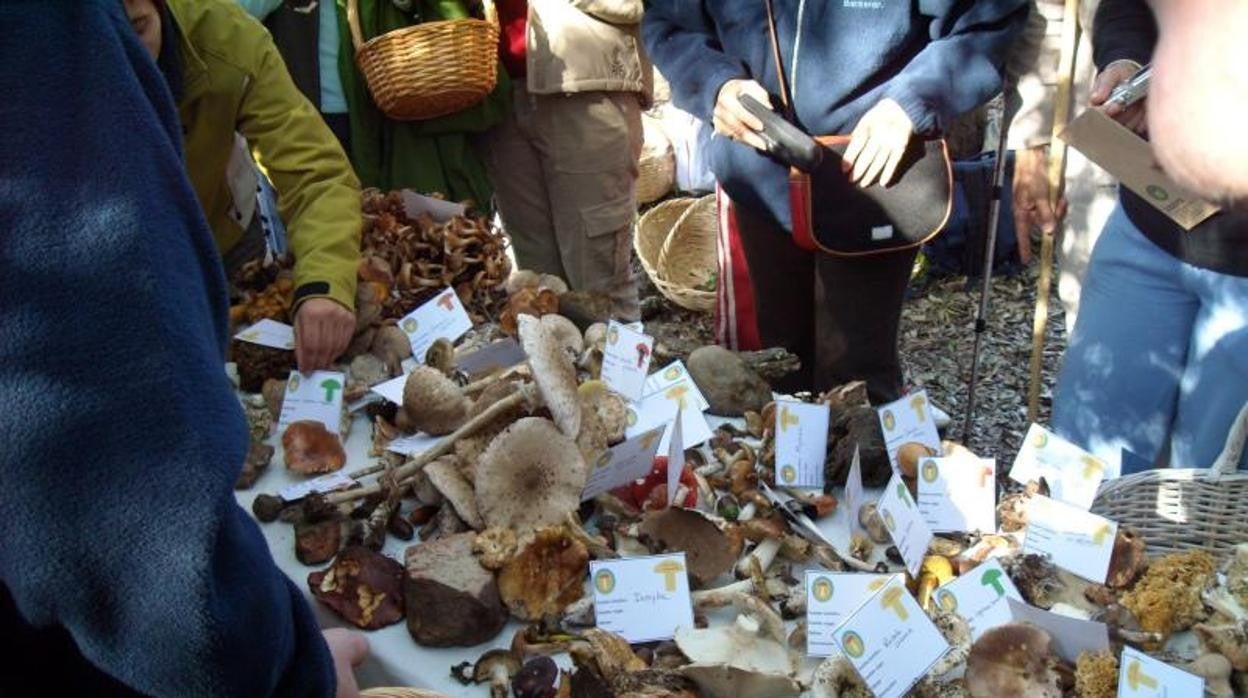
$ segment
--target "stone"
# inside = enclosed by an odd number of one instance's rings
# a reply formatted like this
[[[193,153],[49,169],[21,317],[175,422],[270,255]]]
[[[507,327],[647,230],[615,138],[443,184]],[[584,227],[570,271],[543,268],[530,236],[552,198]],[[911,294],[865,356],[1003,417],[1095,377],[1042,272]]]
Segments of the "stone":
[[[709,411],[713,414],[728,417],[742,417],[746,411],[758,412],[773,399],[770,385],[747,365],[738,354],[717,346],[705,346],[696,350],[689,356],[687,367],[691,376],[709,403]]]

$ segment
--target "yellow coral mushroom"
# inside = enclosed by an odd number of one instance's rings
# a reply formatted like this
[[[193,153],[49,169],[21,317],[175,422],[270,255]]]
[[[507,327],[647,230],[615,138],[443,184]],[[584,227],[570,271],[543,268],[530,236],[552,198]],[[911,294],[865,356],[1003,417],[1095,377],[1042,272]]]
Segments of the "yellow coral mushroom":
[[[1215,560],[1205,551],[1169,554],[1153,563],[1133,589],[1123,595],[1121,603],[1139,619],[1142,630],[1159,633],[1166,637],[1173,633],[1185,630],[1205,618],[1206,612],[1200,594],[1215,572]]]
[[[1118,694],[1117,690],[1118,678],[1118,659],[1108,651],[1096,653],[1084,653],[1079,656],[1075,669],[1076,693],[1083,698],[1115,698]]]

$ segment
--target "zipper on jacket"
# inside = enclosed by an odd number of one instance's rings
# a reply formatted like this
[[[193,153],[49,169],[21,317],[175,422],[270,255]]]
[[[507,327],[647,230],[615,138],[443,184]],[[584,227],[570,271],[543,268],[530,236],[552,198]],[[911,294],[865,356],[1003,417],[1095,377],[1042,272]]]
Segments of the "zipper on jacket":
[[[790,98],[791,102],[790,107],[795,118],[797,114],[796,104],[797,96],[798,61],[800,52],[802,28],[803,22],[805,4],[805,0],[799,0],[794,42],[790,83]]]

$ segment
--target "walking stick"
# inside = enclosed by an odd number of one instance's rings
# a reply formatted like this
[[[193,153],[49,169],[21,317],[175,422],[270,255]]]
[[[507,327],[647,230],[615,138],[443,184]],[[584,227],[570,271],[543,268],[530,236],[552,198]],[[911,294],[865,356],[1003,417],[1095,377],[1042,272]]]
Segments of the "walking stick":
[[[996,146],[991,195],[988,213],[979,305],[974,330],[974,341],[966,411],[962,433],[963,443],[970,445],[976,402],[976,393],[983,336],[986,330],[997,234],[999,226],[1006,165],[1008,134],[1012,118],[1009,107],[1009,95],[1012,89],[1011,81],[1007,79],[1002,91],[1000,127]]]
[[[1074,71],[1079,34],[1078,10],[1079,0],[1066,0],[1063,17],[1062,40],[1052,137],[1050,143],[1048,179],[1050,190],[1050,203],[1055,209],[1064,194],[1067,146],[1058,136],[1065,128],[1071,114]],[[1033,324],[1033,337],[1028,398],[1028,422],[1037,422],[1042,375],[1043,353],[1047,327],[1049,298],[1051,290],[1055,232],[1042,232],[1039,278]]]

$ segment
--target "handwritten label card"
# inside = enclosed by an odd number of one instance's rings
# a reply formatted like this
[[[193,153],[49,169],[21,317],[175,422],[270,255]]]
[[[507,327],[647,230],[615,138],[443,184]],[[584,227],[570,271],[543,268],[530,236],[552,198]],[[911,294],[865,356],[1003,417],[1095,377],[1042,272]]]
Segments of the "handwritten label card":
[[[900,474],[895,472],[888,484],[879,502],[879,510],[886,526],[911,575],[917,579],[923,559],[934,536],[923,520],[916,503],[910,494]]]
[[[917,485],[917,503],[925,523],[935,532],[994,532],[996,528],[995,460],[966,457],[920,458]]]
[[[936,453],[942,453],[940,438],[931,411],[926,391],[918,391],[895,402],[882,406],[877,410],[889,456],[894,468],[898,468],[897,454],[899,449],[906,443],[915,442],[928,446]]]
[[[647,398],[658,393],[664,392],[671,388],[683,385],[692,388],[684,393],[688,395],[689,401],[686,406],[691,404],[701,411],[708,408],[709,404],[693,382],[691,377],[682,361],[676,360],[661,369],[654,372],[647,378],[643,392]]]
[[[676,628],[693,628],[693,613],[684,553],[670,554],[590,562],[590,576],[593,590],[597,627],[620,635],[633,644],[673,638]]]
[[[292,422],[307,420],[320,422],[333,434],[339,434],[342,418],[343,390],[345,383],[345,376],[342,372],[318,371],[306,375],[294,370],[288,379],[279,419],[279,432],[283,432]]]
[[[798,402],[778,401],[775,410],[777,484],[796,487],[822,488],[824,482],[824,462],[826,457],[830,408],[826,405]]]
[[[906,589],[903,581],[895,577],[884,585],[883,589],[852,613],[835,634],[837,645],[849,660],[872,692],[878,698],[901,698],[950,648],[942,635]]]
[[[1205,683],[1203,678],[1178,669],[1128,646],[1124,646],[1119,663],[1118,698],[1177,698],[1191,696],[1195,697],[1203,696]]]
[[[355,481],[340,471],[309,480],[302,481],[288,486],[279,491],[279,497],[288,502],[297,500],[314,493],[325,493],[347,488],[355,485]]]
[[[858,521],[859,509],[865,501],[861,472],[860,450],[856,444],[851,462],[851,466],[845,483],[844,492],[847,513],[850,523],[850,529],[851,533],[862,529]]]
[[[1043,629],[1050,634],[1053,640],[1053,649],[1060,657],[1073,664],[1081,654],[1102,652],[1110,649],[1109,636],[1107,626],[1102,623],[1065,616],[1036,608],[1022,601],[1012,599],[1008,600],[1014,621],[1029,622]]]
[[[1007,600],[1023,600],[1016,588],[997,560],[989,560],[938,589],[934,595],[935,602],[943,609],[957,614],[967,621],[973,642],[989,629],[1011,622],[1013,615]]]
[[[675,505],[681,477],[685,464],[685,458],[681,426],[681,411],[678,410],[677,415],[668,431],[670,435],[668,447],[667,476],[667,500],[670,507]]]
[[[660,425],[670,424],[680,415],[684,448],[692,448],[711,438],[713,433],[703,413],[708,404],[689,378],[669,385],[656,392],[650,393],[639,403],[628,406],[628,424],[626,435],[631,437]],[[670,439],[670,429],[659,446],[661,450],[668,447]]]
[[[658,451],[660,438],[665,427],[659,427],[628,440],[602,452],[594,463],[582,495],[582,501],[595,497],[602,493],[645,477],[653,469],[655,455]]]
[[[1094,583],[1105,583],[1118,527],[1116,523],[1073,506],[1050,498],[1037,495],[1028,504],[1028,524],[1025,531],[1024,552],[1048,554],[1054,564]]]
[[[633,330],[613,320],[608,325],[601,375],[602,379],[608,387],[633,403],[642,399],[652,354],[654,338]]]
[[[808,570],[805,574],[805,586],[807,594],[807,656],[824,657],[836,655],[840,651],[834,635],[848,616],[871,597],[896,575],[849,573],[834,573],[821,570]]]
[[[295,346],[294,330],[292,326],[265,318],[236,334],[233,338],[252,343],[278,349],[293,350]]]
[[[454,290],[447,288],[436,297],[415,310],[400,321],[398,325],[407,335],[412,346],[413,358],[422,363],[430,346],[438,339],[445,338],[454,343],[472,328],[473,324]]]
[[[1050,488],[1051,497],[1086,510],[1090,508],[1101,482],[1107,478],[1119,477],[1118,469],[1038,425],[1032,424],[1028,431],[1010,472],[1010,478],[1024,485],[1031,481],[1037,481],[1043,477]]]

